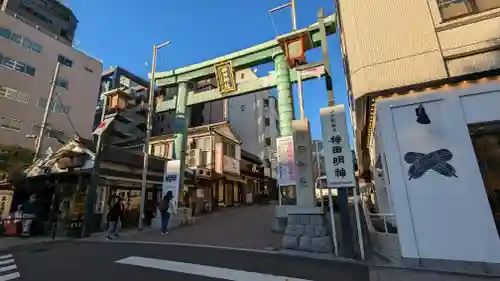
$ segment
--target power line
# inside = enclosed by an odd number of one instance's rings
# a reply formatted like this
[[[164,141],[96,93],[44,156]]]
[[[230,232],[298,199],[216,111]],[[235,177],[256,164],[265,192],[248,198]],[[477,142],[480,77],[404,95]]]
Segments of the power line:
[[[281,33],[278,28],[271,13],[268,13],[270,18],[276,34],[278,37],[280,33]]]
[[[69,115],[67,108],[65,107],[63,102],[61,98],[59,93],[56,93],[56,95],[60,104],[64,114],[69,122],[75,134],[79,137],[81,137],[73,123],[70,116]]]

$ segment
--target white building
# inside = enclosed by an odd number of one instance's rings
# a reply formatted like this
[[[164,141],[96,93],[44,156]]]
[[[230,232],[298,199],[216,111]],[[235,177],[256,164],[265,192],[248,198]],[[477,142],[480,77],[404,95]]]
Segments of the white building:
[[[266,90],[229,99],[229,104],[228,117],[229,121],[242,140],[242,149],[243,149],[261,158],[265,166],[265,175],[276,179],[276,164],[273,160],[273,155],[276,151],[276,138],[280,136],[280,129],[277,100],[271,91]],[[257,79],[256,74],[250,69],[247,69],[236,72],[236,79],[238,83],[246,80]]]
[[[500,273],[500,176],[500,82],[500,34],[498,30],[500,23],[500,2],[485,0],[444,1],[440,0],[379,0],[375,6],[371,0],[338,0],[340,19],[340,33],[354,127],[360,177],[375,187],[375,216],[385,218],[391,225],[383,224],[380,232],[375,224],[368,223],[371,241],[377,250],[390,259],[411,266],[493,273]]]

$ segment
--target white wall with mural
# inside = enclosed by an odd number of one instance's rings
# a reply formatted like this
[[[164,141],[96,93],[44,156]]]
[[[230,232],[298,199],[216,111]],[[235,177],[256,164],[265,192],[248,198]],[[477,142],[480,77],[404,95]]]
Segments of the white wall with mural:
[[[471,139],[468,125],[500,120],[500,82],[484,81],[480,83],[445,88],[433,91],[377,100],[376,135],[382,140],[379,147],[385,154],[388,173],[386,184],[390,202],[396,217],[402,256],[408,258],[500,263],[500,241]]]

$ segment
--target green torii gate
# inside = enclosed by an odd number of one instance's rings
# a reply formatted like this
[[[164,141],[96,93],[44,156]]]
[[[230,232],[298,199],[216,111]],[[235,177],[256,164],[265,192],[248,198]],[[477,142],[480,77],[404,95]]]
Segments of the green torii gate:
[[[290,69],[281,46],[280,42],[288,38],[292,38],[304,33],[308,34],[311,41],[311,48],[321,47],[321,36],[319,23],[317,22],[308,27],[280,36],[273,40],[233,53],[197,64],[169,71],[156,73],[154,79],[159,88],[178,85],[178,92],[176,98],[156,104],[156,112],[162,112],[175,109],[174,153],[173,158],[181,161],[181,172],[185,167],[185,154],[187,142],[187,133],[188,125],[186,115],[187,106],[224,99],[277,87],[278,91],[278,106],[281,136],[288,136],[292,134],[293,106],[293,100],[291,88],[292,83],[297,82],[299,75],[295,69]],[[234,91],[226,93],[221,93],[218,88],[194,94],[188,87],[189,83],[215,76],[215,65],[227,61],[231,62],[232,67],[235,71],[248,68],[273,61],[275,65],[275,71],[271,71],[267,76],[244,82],[238,83]],[[321,77],[325,72],[323,63],[301,66],[301,80],[307,80]],[[335,33],[336,28],[335,13],[323,18],[327,36]],[[182,184],[184,173],[180,172],[180,181]]]

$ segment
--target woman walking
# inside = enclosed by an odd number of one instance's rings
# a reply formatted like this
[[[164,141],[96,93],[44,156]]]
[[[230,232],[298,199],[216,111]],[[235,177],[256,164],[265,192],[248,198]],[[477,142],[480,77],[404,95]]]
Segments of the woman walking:
[[[173,199],[173,195],[172,191],[168,191],[159,204],[159,208],[161,216],[161,234],[167,234],[168,232],[168,225],[170,218],[172,214],[176,214],[176,207],[175,203]]]

